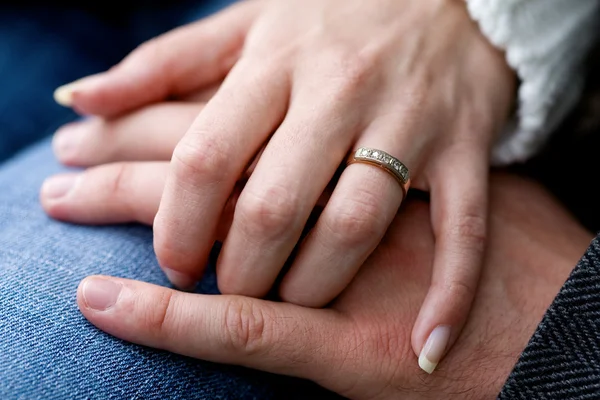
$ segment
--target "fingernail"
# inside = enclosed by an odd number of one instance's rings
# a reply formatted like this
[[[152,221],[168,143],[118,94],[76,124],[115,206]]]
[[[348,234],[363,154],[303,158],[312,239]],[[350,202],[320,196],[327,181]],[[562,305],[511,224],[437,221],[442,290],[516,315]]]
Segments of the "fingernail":
[[[78,146],[81,141],[83,137],[80,131],[79,127],[79,123],[73,123],[65,126],[59,129],[56,133],[53,140],[53,147],[56,154],[60,157],[65,157],[73,153],[77,150]]]
[[[65,107],[71,107],[73,103],[73,93],[77,86],[79,81],[74,81],[74,82],[58,87],[54,92],[53,96],[56,103]]]
[[[47,179],[44,183],[42,189],[42,194],[44,198],[51,199],[57,199],[63,197],[69,193],[74,186],[79,175],[77,174],[67,174],[63,175],[58,175]]]
[[[164,273],[168,279],[173,285],[179,289],[186,291],[193,291],[196,287],[197,282],[190,277],[186,274],[167,268],[163,268]]]
[[[101,278],[88,278],[84,283],[82,292],[84,300],[88,307],[97,311],[105,311],[115,305],[122,289],[122,284],[113,280]]]
[[[433,373],[444,354],[450,338],[451,328],[450,326],[437,326],[431,333],[427,341],[420,354],[418,362],[420,368],[429,374]]]
[[[100,78],[101,74],[97,74],[82,78],[72,82],[59,87],[55,90],[53,95],[55,102],[65,107],[73,107],[73,97],[75,91],[90,90],[92,86],[98,83]]]

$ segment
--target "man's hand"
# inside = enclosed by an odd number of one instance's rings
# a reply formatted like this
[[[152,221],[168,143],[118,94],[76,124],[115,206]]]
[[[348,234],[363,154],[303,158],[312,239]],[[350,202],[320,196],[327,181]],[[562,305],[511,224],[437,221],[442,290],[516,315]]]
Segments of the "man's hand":
[[[81,283],[78,294],[79,305],[85,317],[102,330],[129,341],[211,361],[234,364],[310,379],[347,397],[359,399],[391,398],[416,399],[494,399],[541,318],[591,238],[547,193],[535,185],[517,178],[497,177],[492,186],[490,247],[473,311],[460,338],[439,367],[437,374],[429,376],[417,368],[409,339],[412,325],[428,289],[431,276],[434,241],[430,226],[428,204],[418,201],[408,202],[381,244],[348,289],[326,309],[319,310],[237,296],[206,296],[184,293],[140,282],[106,277],[89,277]],[[105,196],[101,202],[109,205],[94,214],[99,223],[104,209],[108,216],[125,203],[132,204],[135,195],[139,208],[121,207],[121,220],[127,220],[127,209],[135,213],[128,218],[152,222],[166,174],[160,171],[167,164],[125,164],[125,172],[110,166],[96,167],[80,177],[78,187],[63,201],[84,204],[100,204],[92,197]],[[114,173],[137,183],[135,190],[118,192],[131,185],[124,184],[103,192],[102,185],[110,185]],[[153,179],[138,179],[152,171]]]

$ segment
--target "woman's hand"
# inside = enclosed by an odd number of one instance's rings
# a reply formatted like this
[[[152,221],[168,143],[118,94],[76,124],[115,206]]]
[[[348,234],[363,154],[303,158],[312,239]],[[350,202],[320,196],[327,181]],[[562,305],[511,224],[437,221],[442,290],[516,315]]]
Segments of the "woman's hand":
[[[432,283],[411,338],[416,354],[423,352],[422,367],[430,372],[458,335],[466,319],[478,280],[487,229],[487,184],[490,147],[509,110],[514,91],[514,79],[500,53],[490,46],[467,16],[463,3],[449,0],[399,1],[327,0],[263,0],[239,4],[213,19],[174,32],[141,48],[115,69],[61,90],[57,96],[86,114],[113,115],[168,96],[186,94],[219,78],[234,64],[223,85],[202,111],[175,150],[162,201],[154,225],[156,250],[160,263],[173,282],[184,288],[192,286],[202,274],[222,213],[247,165],[260,153],[256,167],[241,194],[216,268],[221,292],[261,297],[267,293],[296,245],[311,211],[349,152],[361,147],[378,148],[398,158],[410,168],[414,187],[431,192],[432,220],[436,243]],[[324,306],[343,290],[381,240],[404,198],[400,185],[384,171],[359,163],[345,169],[319,221],[301,245],[293,264],[280,286],[281,299],[306,306]]]

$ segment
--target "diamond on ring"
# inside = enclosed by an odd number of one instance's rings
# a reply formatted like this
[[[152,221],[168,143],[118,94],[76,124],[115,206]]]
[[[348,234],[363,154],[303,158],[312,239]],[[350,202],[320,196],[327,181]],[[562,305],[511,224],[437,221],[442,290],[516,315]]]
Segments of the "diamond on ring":
[[[410,176],[408,168],[399,160],[391,155],[381,150],[361,147],[350,156],[348,160],[348,164],[357,163],[362,163],[374,165],[386,171],[397,179],[405,195],[410,185]]]

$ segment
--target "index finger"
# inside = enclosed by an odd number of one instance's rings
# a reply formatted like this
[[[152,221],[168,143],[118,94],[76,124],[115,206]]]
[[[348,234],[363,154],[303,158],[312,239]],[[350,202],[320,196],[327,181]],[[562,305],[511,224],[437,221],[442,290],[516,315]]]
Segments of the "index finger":
[[[190,294],[142,282],[101,276],[92,276],[83,280],[79,287],[77,297],[79,308],[87,319],[102,330],[124,340],[208,361],[244,366],[274,373],[295,376],[322,382],[337,371],[332,366],[339,346],[348,344],[348,340],[340,340],[341,332],[351,332],[350,320],[331,310],[315,310],[284,303],[277,303],[237,296],[221,296]]]
[[[170,171],[154,226],[154,244],[159,263],[173,284],[184,289],[192,288],[202,274],[204,266],[215,240],[215,233],[223,208],[231,194],[236,183],[269,136],[281,122],[287,108],[289,92],[287,73],[279,67],[262,65],[258,68],[243,60],[238,63],[214,98],[208,103],[176,148],[172,158]]]

